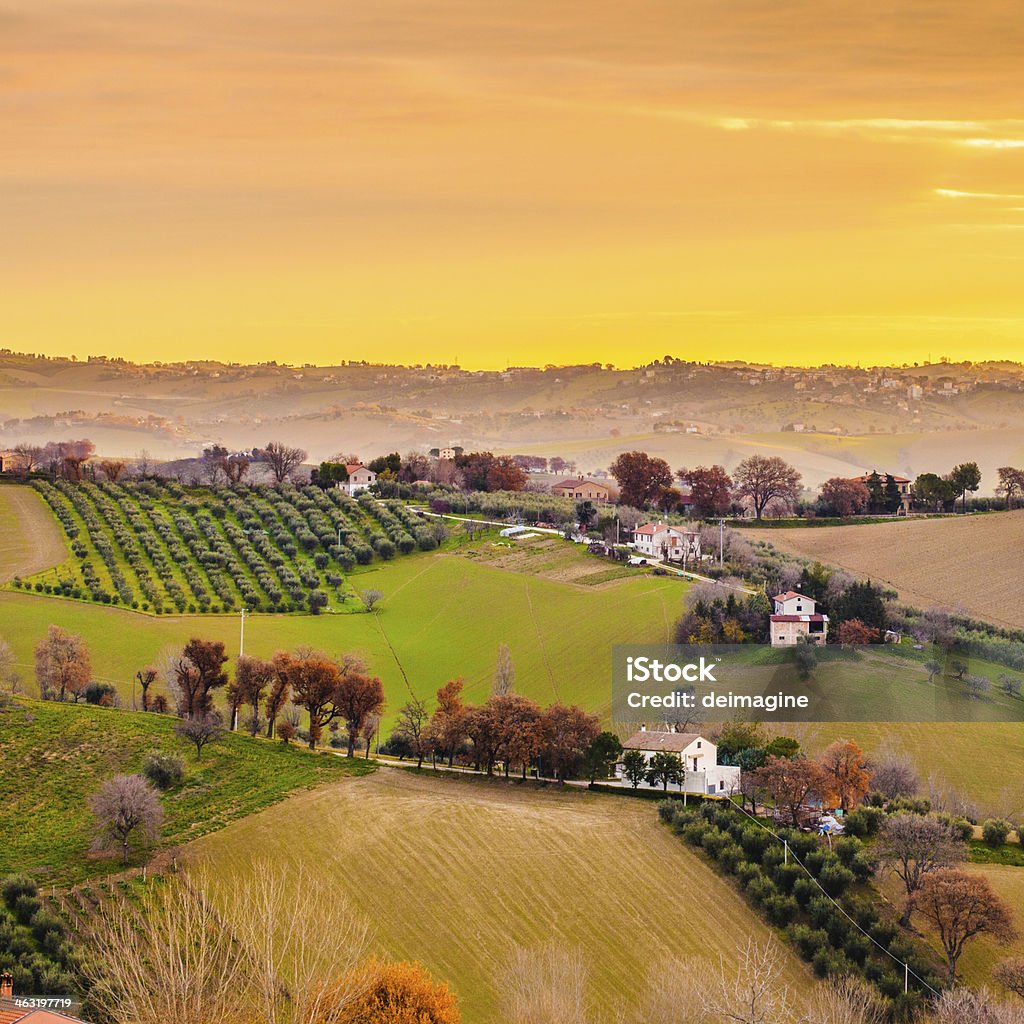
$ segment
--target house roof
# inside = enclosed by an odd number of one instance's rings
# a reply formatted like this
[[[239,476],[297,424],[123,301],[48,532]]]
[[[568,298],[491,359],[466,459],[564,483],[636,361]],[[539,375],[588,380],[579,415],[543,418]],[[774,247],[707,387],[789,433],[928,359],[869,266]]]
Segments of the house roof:
[[[866,483],[873,474],[884,480],[887,475],[892,478],[895,483],[912,483],[910,479],[899,475],[874,472],[864,474],[850,479],[855,482],[861,482]]]
[[[609,485],[587,478],[566,478],[553,484],[552,488],[558,488],[577,487],[585,485],[598,487],[606,491],[611,491]]]
[[[775,596],[773,600],[780,601],[787,601],[796,598],[811,601],[815,601],[812,598],[791,590]]]
[[[769,620],[773,622],[825,622],[829,621],[828,616],[821,614],[772,614]]]
[[[642,730],[629,738],[623,745],[624,749],[635,749],[645,751],[664,751],[680,753],[688,747],[696,740],[704,738],[699,734],[653,731],[646,731]]]
[[[49,1010],[28,1008],[16,1005],[13,999],[1,998],[0,1003],[0,1024],[86,1024],[79,1019]]]
[[[346,471],[351,475],[357,471],[362,470],[372,475],[376,475],[370,470],[365,465],[358,463],[346,465]]]
[[[664,524],[647,523],[634,529],[633,534],[648,534],[652,535],[667,528]]]

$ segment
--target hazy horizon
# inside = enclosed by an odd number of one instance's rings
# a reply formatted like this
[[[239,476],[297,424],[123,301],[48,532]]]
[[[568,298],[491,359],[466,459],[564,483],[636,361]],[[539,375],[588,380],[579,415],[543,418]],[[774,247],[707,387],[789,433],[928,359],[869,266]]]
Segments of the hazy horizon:
[[[380,0],[371,7],[325,0],[212,0],[199,6],[156,0],[125,6],[102,0],[8,0],[1,17],[5,151],[0,346],[33,351],[103,351],[133,359],[281,360],[329,364],[345,359],[500,368],[510,364],[644,362],[677,350],[701,361],[728,358],[798,364],[1020,358],[1024,350],[1024,295],[1018,285],[1024,250],[1024,119],[1020,111],[1024,26],[1016,4],[1001,0],[894,8],[878,1],[828,10],[807,0],[704,0],[502,5],[489,0]]]

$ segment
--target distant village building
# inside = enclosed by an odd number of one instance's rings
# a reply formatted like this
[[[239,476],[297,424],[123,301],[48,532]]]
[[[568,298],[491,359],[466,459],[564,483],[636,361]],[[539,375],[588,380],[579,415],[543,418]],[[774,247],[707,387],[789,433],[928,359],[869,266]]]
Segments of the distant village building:
[[[345,465],[348,476],[347,481],[339,482],[338,487],[351,496],[367,489],[376,482],[377,474],[360,463]]]
[[[643,728],[623,743],[623,750],[639,750],[648,762],[656,753],[665,752],[676,754],[682,762],[684,769],[684,781],[680,787],[688,792],[707,794],[728,794],[738,791],[741,772],[740,767],[718,764],[717,745],[699,734],[684,732],[654,731]]]
[[[872,476],[876,476],[884,486],[889,478],[893,480],[900,497],[901,506],[900,511],[903,515],[910,511],[913,498],[912,481],[908,478],[893,474],[878,473],[874,471],[870,473],[851,478],[852,482],[864,483],[868,487]]]
[[[602,504],[611,501],[613,496],[613,490],[609,485],[581,476],[574,478],[569,478],[561,480],[551,486],[551,491],[553,495],[583,500],[589,500]]]
[[[460,446],[449,446],[451,447],[433,448],[428,452],[430,456],[441,461],[454,461],[456,458],[464,453],[464,448]]]
[[[793,590],[774,596],[774,613],[770,618],[770,638],[772,647],[781,647],[794,646],[802,642],[823,645],[826,641],[829,617],[816,611],[816,601]]]
[[[13,450],[8,449],[0,451],[0,473],[22,473],[28,470],[30,463],[30,459],[25,455]]]
[[[639,554],[649,557],[686,563],[699,560],[701,556],[700,536],[698,532],[658,522],[643,524],[633,531],[632,545]]]

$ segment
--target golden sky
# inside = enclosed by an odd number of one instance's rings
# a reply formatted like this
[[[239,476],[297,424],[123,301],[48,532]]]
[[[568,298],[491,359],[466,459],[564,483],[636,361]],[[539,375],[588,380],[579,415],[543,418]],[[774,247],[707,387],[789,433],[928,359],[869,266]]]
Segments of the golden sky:
[[[31,0],[1,0],[0,10],[0,347],[52,353],[112,353],[138,359],[215,358],[326,363],[348,358],[490,366],[579,360],[635,364],[666,353],[696,359],[741,358],[793,363],[923,361],[929,358],[1024,358],[1024,18],[1019,0],[835,0]]]

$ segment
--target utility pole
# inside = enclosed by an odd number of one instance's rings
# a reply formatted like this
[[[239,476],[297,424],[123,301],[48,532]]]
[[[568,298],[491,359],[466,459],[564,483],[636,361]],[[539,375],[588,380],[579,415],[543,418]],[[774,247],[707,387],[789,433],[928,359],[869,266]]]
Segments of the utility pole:
[[[724,517],[720,521],[720,536],[719,565],[724,567]]]
[[[240,638],[239,657],[244,656],[244,635],[246,611],[245,607],[242,607],[241,611],[240,628]]]

